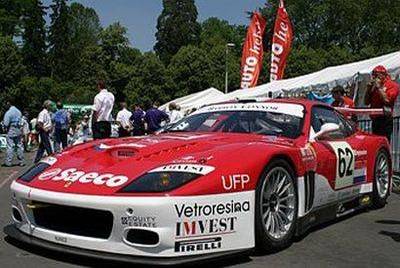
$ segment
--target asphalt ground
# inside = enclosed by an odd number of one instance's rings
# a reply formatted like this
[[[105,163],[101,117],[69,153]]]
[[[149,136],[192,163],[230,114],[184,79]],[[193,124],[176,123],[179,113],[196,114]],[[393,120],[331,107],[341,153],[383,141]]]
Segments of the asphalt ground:
[[[257,254],[247,257],[237,257],[207,264],[211,266],[250,267],[390,267],[400,267],[400,195],[392,194],[386,207],[380,210],[370,210],[362,211],[338,220],[319,226],[297,240],[287,249],[271,254]],[[28,247],[5,237],[4,233],[0,230],[0,267],[11,267],[15,268],[32,267],[76,267],[80,266],[93,267],[124,267],[128,265],[122,263],[108,262],[62,254],[57,254],[51,251]],[[23,170],[19,167],[6,168],[1,166],[0,171],[0,229],[10,223],[10,208],[9,204],[10,194],[9,187],[13,179]],[[0,152],[0,161],[3,161],[4,154]],[[33,155],[28,153],[28,159],[32,159]]]

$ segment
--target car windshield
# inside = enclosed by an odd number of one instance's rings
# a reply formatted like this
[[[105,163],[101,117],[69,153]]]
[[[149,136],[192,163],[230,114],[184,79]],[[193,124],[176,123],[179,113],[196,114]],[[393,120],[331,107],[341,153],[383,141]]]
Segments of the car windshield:
[[[217,132],[240,133],[248,133],[264,135],[270,135],[281,136],[291,138],[295,138],[300,136],[303,119],[303,106],[295,104],[273,103],[266,103],[240,104],[237,103],[233,104],[227,104],[208,106],[181,120],[180,121],[165,128],[163,132]]]

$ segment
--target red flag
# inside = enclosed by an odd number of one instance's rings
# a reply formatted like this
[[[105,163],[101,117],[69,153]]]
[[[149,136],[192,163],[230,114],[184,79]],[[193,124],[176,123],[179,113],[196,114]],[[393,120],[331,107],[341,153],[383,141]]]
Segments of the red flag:
[[[266,21],[259,12],[254,12],[253,14],[251,23],[248,28],[245,43],[243,47],[241,69],[241,88],[247,88],[256,87],[258,79],[262,66],[263,52],[263,37],[266,25]]]
[[[286,61],[291,49],[292,40],[293,36],[293,31],[289,16],[285,8],[283,0],[280,0],[280,4],[278,9],[277,16],[275,23],[274,32],[272,43],[271,55],[271,59],[270,80],[279,80],[283,78],[286,65]]]

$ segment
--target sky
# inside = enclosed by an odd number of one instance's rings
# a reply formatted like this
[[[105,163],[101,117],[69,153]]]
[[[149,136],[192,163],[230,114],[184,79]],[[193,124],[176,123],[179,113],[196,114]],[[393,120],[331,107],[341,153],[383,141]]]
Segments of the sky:
[[[162,10],[162,0],[76,0],[72,2],[78,2],[86,6],[94,8],[98,14],[103,27],[106,27],[111,24],[118,21],[128,29],[128,36],[132,46],[144,51],[152,50],[155,43],[155,36],[157,19]],[[265,4],[266,0],[195,0],[199,15],[199,21],[203,21],[210,17],[217,17],[226,20],[231,24],[240,24],[247,25],[248,21],[246,12],[255,10]],[[43,2],[46,6],[50,4],[52,0],[44,0]]]

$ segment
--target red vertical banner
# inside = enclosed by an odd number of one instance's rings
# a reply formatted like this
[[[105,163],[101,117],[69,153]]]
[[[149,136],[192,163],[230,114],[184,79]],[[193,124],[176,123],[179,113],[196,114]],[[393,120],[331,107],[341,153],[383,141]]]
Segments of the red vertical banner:
[[[241,66],[241,88],[251,88],[256,86],[258,81],[259,75],[262,67],[263,51],[264,53],[263,44],[263,37],[266,25],[266,21],[259,12],[254,12],[252,16],[251,24],[249,25],[245,42],[243,48]]]
[[[283,79],[286,65],[287,58],[290,52],[292,43],[293,35],[293,31],[289,16],[285,8],[283,0],[280,0],[279,6],[275,23],[272,44],[271,54],[271,58],[270,81]]]

